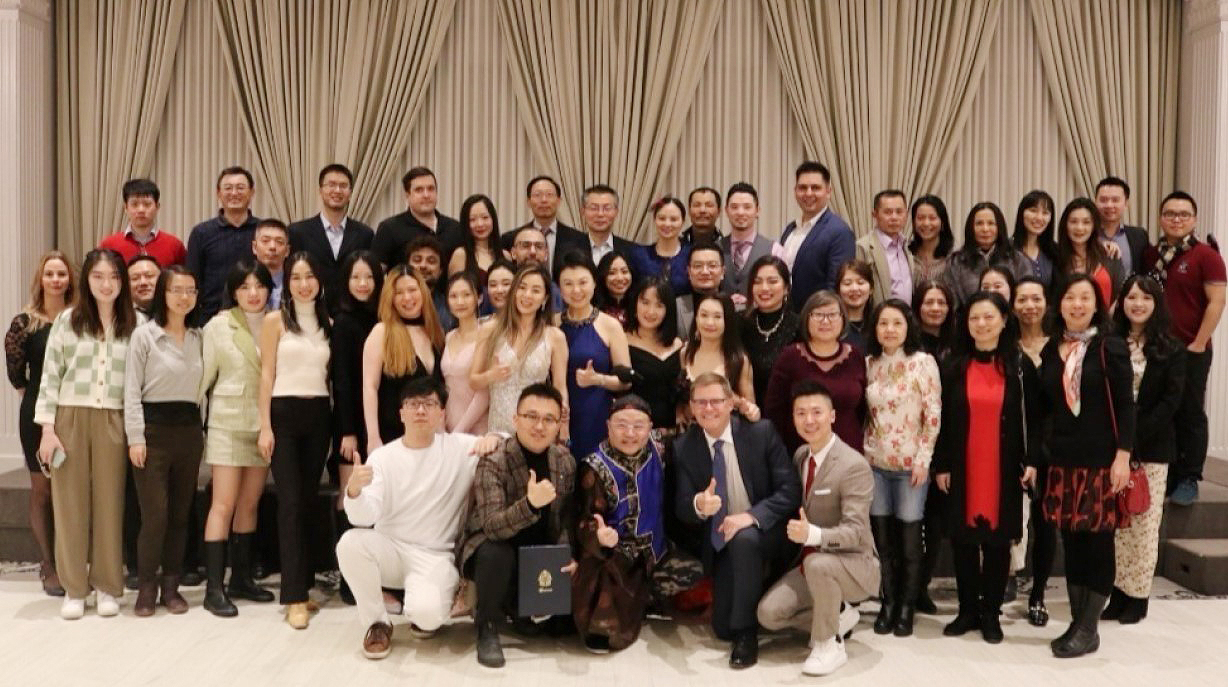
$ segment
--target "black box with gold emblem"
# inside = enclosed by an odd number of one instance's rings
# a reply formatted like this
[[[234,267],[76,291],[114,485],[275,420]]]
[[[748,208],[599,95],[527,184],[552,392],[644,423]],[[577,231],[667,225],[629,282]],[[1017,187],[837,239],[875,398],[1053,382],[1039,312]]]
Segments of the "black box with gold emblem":
[[[523,546],[519,548],[518,603],[519,616],[537,616],[566,615],[571,613],[571,576],[562,570],[571,560],[570,548],[565,545],[544,545],[540,546]]]

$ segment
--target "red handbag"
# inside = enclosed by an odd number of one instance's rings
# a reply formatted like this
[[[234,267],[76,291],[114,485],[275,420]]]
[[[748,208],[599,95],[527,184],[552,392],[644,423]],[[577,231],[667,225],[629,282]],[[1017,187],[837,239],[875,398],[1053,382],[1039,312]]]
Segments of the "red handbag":
[[[1116,496],[1116,502],[1119,528],[1129,527],[1133,516],[1145,513],[1150,508],[1150,494],[1148,478],[1141,462],[1131,460],[1129,480],[1126,485]],[[1115,441],[1118,437],[1115,409],[1113,405],[1105,361],[1104,344],[1102,339],[1100,350],[1101,361],[1105,379],[1106,395],[1108,402]]]

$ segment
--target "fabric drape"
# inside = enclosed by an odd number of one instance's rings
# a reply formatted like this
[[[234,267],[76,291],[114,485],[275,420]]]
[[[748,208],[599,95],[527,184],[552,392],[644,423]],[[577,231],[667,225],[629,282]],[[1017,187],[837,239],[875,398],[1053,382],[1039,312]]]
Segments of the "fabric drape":
[[[291,220],[318,211],[317,173],[326,163],[343,162],[356,176],[349,214],[364,218],[399,171],[400,159],[431,79],[455,9],[456,0],[406,0],[399,2],[373,2],[366,0],[324,0],[308,3],[291,0],[215,0],[214,13],[242,118],[255,155],[255,163],[268,181],[267,198],[275,216]]]
[[[875,191],[897,187],[910,196],[931,191],[950,161],[976,95],[1001,14],[1002,0],[914,0],[906,2],[884,2],[880,0],[830,0],[823,2],[797,2],[793,0],[762,0],[765,18],[782,70],[783,82],[799,124],[806,152],[826,164],[834,176],[831,205],[863,232],[871,227],[857,218],[867,217]]]
[[[1030,9],[1063,143],[1068,151],[1076,177],[1091,196],[1098,180],[1109,174],[1124,178],[1133,186],[1134,223],[1150,224],[1158,217],[1159,201],[1175,183],[1178,70],[1180,59],[1181,3],[1141,0],[1030,0]]]
[[[58,248],[75,258],[96,245],[101,237],[124,225],[120,189],[126,179],[150,174],[185,14],[186,0],[57,0],[55,9],[57,102],[57,204],[56,239]]]
[[[573,0],[499,0],[498,9],[513,86],[533,152],[546,173],[557,176],[564,188],[564,200],[574,217],[579,217],[579,192],[588,185],[605,182],[620,192],[620,213],[614,233],[638,241],[648,237],[644,212],[674,158],[678,140],[709,53],[722,8],[720,0],[644,0],[640,2],[577,2]]]

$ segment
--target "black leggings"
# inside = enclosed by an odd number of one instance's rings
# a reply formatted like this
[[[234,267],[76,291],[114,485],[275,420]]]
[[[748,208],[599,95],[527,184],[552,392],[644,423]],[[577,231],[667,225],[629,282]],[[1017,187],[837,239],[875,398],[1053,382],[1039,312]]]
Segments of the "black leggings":
[[[1075,532],[1062,530],[1062,539],[1065,558],[1065,567],[1068,584],[1086,587],[1097,593],[1107,596],[1111,593],[1115,577],[1115,563],[1114,534],[1112,530],[1100,532]]]
[[[1033,586],[1031,594],[1031,602],[1043,602],[1047,583],[1052,573],[1057,545],[1057,530],[1053,524],[1046,520],[1043,511],[1043,498],[1032,498],[1030,502],[1030,521],[1032,528],[1031,572],[1033,579]],[[1038,486],[1034,493],[1044,494],[1043,486]]]
[[[285,604],[306,602],[313,581],[312,552],[320,533],[312,531],[312,526],[320,522],[315,513],[319,505],[319,484],[330,444],[331,424],[329,399],[325,397],[275,397],[271,399],[270,415],[275,440],[271,466],[277,497],[278,531],[281,566],[281,586],[280,603]]]

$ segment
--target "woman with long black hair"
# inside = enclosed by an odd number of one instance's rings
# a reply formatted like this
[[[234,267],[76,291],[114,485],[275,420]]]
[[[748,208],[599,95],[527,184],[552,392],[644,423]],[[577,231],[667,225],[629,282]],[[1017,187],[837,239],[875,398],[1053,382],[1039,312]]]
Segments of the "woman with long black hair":
[[[1016,279],[1030,272],[1030,266],[1026,257],[1016,250],[1007,233],[1006,221],[1000,208],[992,202],[981,202],[974,205],[969,212],[965,225],[963,246],[949,257],[944,279],[952,291],[958,304],[962,305],[979,289],[981,272],[988,266],[997,265],[1009,269]]]

